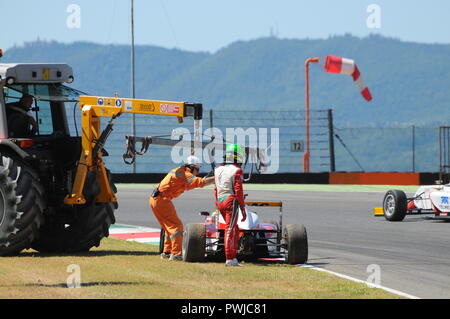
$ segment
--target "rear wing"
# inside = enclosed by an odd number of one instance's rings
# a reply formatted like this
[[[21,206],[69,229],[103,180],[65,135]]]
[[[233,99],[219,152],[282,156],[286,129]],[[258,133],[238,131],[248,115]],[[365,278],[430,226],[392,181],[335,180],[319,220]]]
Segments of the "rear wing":
[[[266,207],[282,207],[282,202],[280,201],[256,201],[258,202],[253,201],[251,202],[246,202],[244,203],[248,206]]]
[[[278,220],[279,218],[278,224],[279,222],[279,230],[282,230],[283,225],[282,214],[283,216],[282,207],[283,206],[281,201],[249,201],[244,203],[248,206],[257,207],[279,207]]]

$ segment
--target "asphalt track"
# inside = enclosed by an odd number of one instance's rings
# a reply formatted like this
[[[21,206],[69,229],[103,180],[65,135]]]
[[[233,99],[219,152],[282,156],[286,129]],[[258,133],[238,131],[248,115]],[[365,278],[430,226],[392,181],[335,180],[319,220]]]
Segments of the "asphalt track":
[[[247,189],[248,200],[283,200],[283,224],[298,223],[304,224],[308,232],[309,248],[309,257],[308,264],[343,274],[365,281],[370,277],[379,265],[381,285],[421,298],[450,298],[450,222],[426,220],[421,216],[407,216],[403,222],[388,222],[382,217],[372,217],[372,207],[380,206],[385,192],[380,189],[370,189],[366,191],[342,188],[346,191],[328,191],[326,186],[312,190],[273,190]],[[160,227],[148,206],[148,198],[152,187],[148,185],[140,186],[119,186],[118,194],[119,208],[116,214],[117,223],[155,227]],[[210,211],[214,210],[212,189],[197,189],[184,194],[174,202],[180,217],[184,223],[203,221],[198,213],[203,210]],[[276,220],[278,215],[276,210],[269,208],[260,208],[256,210],[262,221]]]

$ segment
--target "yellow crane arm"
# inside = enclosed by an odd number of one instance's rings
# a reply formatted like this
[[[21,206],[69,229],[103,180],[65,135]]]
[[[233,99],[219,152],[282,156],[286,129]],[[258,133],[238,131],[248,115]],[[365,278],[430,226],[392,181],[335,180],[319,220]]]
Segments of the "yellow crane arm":
[[[183,102],[162,101],[154,100],[134,99],[113,97],[81,96],[80,97],[80,109],[89,104],[94,109],[95,116],[111,116],[115,114],[124,113],[145,114],[169,116],[173,116],[178,117],[181,122],[183,117],[185,117],[186,105],[190,105],[190,104]]]
[[[118,202],[113,192],[111,191],[110,185],[102,157],[102,150],[107,138],[112,130],[112,126],[117,117],[124,113],[142,114],[177,117],[179,122],[182,122],[184,117],[192,117],[197,120],[202,119],[202,105],[183,102],[179,102],[111,97],[89,96],[80,96],[79,104],[81,109],[82,115],[81,123],[82,129],[82,149],[76,172],[75,178],[71,192],[65,198],[65,203],[70,205],[77,204],[86,204],[86,199],[83,192],[85,186],[87,173],[91,173],[95,175],[100,187],[100,191],[96,198],[96,202]],[[112,117],[104,131],[100,132],[100,117]]]

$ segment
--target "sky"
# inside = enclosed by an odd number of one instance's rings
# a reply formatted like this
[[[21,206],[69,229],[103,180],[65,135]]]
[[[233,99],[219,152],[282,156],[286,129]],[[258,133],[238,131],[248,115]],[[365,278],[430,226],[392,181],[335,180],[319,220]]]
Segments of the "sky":
[[[255,39],[272,35],[285,39],[326,38],[330,36],[348,33],[362,37],[372,33],[396,38],[400,40],[427,43],[450,43],[450,1],[446,0],[338,0],[318,0],[312,1],[294,0],[134,0],[135,20],[135,45],[151,45],[193,51],[206,51],[212,53],[236,41]],[[2,30],[0,34],[0,48],[5,49],[39,39],[48,41],[53,40],[66,43],[77,41],[86,41],[107,44],[130,44],[131,39],[130,22],[130,0],[16,0],[12,1],[0,0],[0,13],[2,17]]]

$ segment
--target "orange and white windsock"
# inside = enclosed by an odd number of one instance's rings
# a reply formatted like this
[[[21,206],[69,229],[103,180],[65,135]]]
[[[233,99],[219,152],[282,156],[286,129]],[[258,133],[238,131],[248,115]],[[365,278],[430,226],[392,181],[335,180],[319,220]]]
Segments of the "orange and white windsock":
[[[353,80],[360,90],[361,94],[367,101],[371,101],[372,97],[370,92],[367,86],[362,79],[360,72],[354,61],[354,60],[344,58],[335,56],[330,56],[330,55],[326,57],[325,70],[326,72],[333,73],[344,74],[352,76]]]

